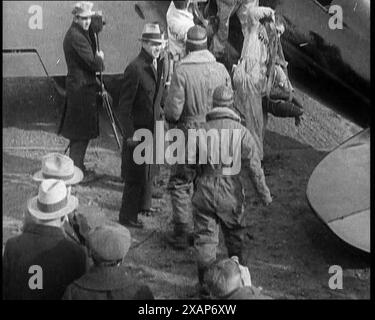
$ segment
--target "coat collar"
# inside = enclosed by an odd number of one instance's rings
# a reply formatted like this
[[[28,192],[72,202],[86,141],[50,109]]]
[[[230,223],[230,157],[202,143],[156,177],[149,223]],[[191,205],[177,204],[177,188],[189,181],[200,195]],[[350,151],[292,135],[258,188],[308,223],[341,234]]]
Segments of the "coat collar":
[[[65,233],[63,229],[58,227],[48,226],[42,225],[35,223],[28,223],[24,226],[23,233],[29,233],[36,234],[42,236],[46,236],[58,238],[65,238]]]
[[[124,288],[135,289],[131,287],[132,282],[127,275],[126,269],[123,265],[118,267],[97,267],[95,266],[90,269],[89,272],[74,282],[78,286],[84,289],[89,290],[112,290]]]
[[[87,36],[89,35],[89,32],[84,30],[79,24],[73,21],[72,23],[72,27],[76,29],[80,32]]]
[[[79,24],[73,21],[72,24],[72,28],[76,29],[79,32],[86,37],[90,44],[92,43],[90,36],[89,31],[85,31]]]
[[[142,48],[140,54],[139,52],[139,57],[141,57],[146,63],[151,64],[152,64],[153,60],[153,59],[150,54],[148,54],[144,48]]]
[[[216,107],[207,113],[206,117],[206,121],[210,121],[222,119],[230,119],[235,121],[240,122],[241,120],[240,116],[233,110],[227,107]]]
[[[158,70],[156,71],[153,66],[153,60],[152,56],[148,54],[144,48],[142,48],[140,53],[139,54],[139,58],[142,59],[149,68],[150,69],[149,71],[154,77],[155,81],[157,81],[159,72],[161,70],[162,66],[161,58],[159,57],[157,60],[157,62]]]
[[[206,49],[204,50],[192,51],[186,56],[181,60],[180,64],[194,64],[209,63],[216,62],[216,60],[212,53]]]

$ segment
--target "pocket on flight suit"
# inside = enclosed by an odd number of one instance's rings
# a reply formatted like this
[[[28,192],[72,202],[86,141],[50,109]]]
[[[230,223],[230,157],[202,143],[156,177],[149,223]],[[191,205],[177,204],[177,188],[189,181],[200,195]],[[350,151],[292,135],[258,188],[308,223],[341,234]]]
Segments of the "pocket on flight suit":
[[[225,224],[229,228],[236,228],[239,226],[244,226],[244,219],[245,195],[244,190],[240,181],[236,178],[228,178],[222,180],[222,186],[219,193],[220,194],[216,196],[220,199],[217,206],[217,214],[219,217]]]

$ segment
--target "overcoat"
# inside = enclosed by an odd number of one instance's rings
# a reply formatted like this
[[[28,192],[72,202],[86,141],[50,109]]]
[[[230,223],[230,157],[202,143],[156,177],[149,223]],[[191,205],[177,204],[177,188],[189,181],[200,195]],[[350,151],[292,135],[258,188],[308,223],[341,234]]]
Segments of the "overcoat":
[[[96,76],[96,72],[104,69],[103,60],[95,54],[96,50],[95,40],[92,33],[83,29],[79,24],[73,22],[66,34],[64,39],[63,46],[68,72],[66,79],[66,99],[65,108],[58,133],[68,139],[75,140],[89,140],[98,137],[99,131],[98,93],[100,89],[100,84]]]
[[[147,129],[154,133],[155,121],[161,120],[163,111],[161,107],[162,99],[157,99],[158,93],[162,96],[162,91],[165,89],[163,83],[165,78],[164,61],[158,58],[158,63],[157,72],[152,65],[152,58],[143,48],[139,54],[125,69],[118,109],[125,136],[123,143],[122,170],[122,175],[125,179],[125,181],[142,183],[150,177],[149,169],[151,171],[150,165],[138,165],[134,163],[132,155],[134,148],[127,145],[126,138],[131,138],[137,129]]]
[[[85,273],[86,267],[86,254],[83,248],[72,241],[67,239],[63,229],[57,227],[45,226],[31,223],[26,225],[22,234],[8,240],[5,246],[3,258],[3,290],[4,298],[8,300],[58,300],[62,297],[67,286],[76,279],[80,277]],[[30,283],[36,284],[38,273],[42,272],[42,289],[34,289],[30,288]],[[40,266],[41,270],[38,271],[35,266]],[[30,278],[34,276],[34,280]]]

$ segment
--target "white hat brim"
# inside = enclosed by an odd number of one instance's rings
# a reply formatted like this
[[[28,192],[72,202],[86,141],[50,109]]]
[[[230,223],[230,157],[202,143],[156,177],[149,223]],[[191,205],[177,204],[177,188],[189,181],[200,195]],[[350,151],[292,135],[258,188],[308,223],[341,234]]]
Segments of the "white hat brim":
[[[74,174],[72,178],[68,180],[61,180],[64,181],[66,185],[74,185],[82,181],[84,176],[82,170],[75,166],[74,169]],[[44,178],[42,171],[43,170],[38,170],[33,176],[33,180],[39,182],[40,182],[47,179],[48,178]]]
[[[42,212],[38,209],[37,202],[38,198],[37,196],[30,199],[27,204],[28,210],[31,215],[40,220],[54,220],[64,216],[67,215],[75,210],[78,206],[78,200],[79,199],[74,196],[70,195],[68,197],[68,201],[67,205],[63,208],[59,210],[52,213],[46,213]]]

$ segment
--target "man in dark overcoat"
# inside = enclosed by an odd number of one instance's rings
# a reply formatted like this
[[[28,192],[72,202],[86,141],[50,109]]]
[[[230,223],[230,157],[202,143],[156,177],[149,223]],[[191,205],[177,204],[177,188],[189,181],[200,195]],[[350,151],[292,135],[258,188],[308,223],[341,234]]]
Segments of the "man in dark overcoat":
[[[38,196],[31,198],[28,202],[28,210],[22,234],[9,239],[6,243],[3,256],[3,295],[5,300],[57,300],[61,299],[67,286],[76,279],[82,276],[86,270],[87,259],[85,249],[68,238],[63,228],[67,215],[73,212],[78,207],[78,199],[70,194],[64,182],[60,180],[47,179],[42,181],[39,188]]]
[[[104,69],[104,55],[102,51],[97,51],[94,37],[91,28],[90,30],[91,16],[95,13],[91,11],[93,4],[89,2],[81,2],[76,4],[73,11],[74,19],[72,24],[65,36],[63,46],[68,72],[66,79],[66,105],[59,132],[64,137],[70,140],[70,152],[69,156],[73,160],[75,165],[83,171],[85,176],[84,181],[88,181],[93,176],[93,172],[86,170],[84,163],[85,154],[90,140],[99,136],[99,118],[97,102],[97,93],[100,89],[100,84],[96,76],[96,72]]]
[[[121,208],[119,216],[120,223],[131,227],[142,228],[143,226],[140,220],[138,220],[138,213],[151,210],[152,191],[152,187],[155,171],[155,167],[150,164],[138,164],[134,161],[133,154],[137,144],[132,138],[136,130],[141,129],[147,129],[154,133],[155,121],[160,120],[162,116],[161,102],[164,88],[164,62],[160,55],[163,41],[159,25],[154,23],[150,23],[145,25],[141,38],[142,48],[139,54],[127,67],[124,73],[124,77],[119,102],[119,110],[125,136],[123,145],[121,174],[125,182]]]

